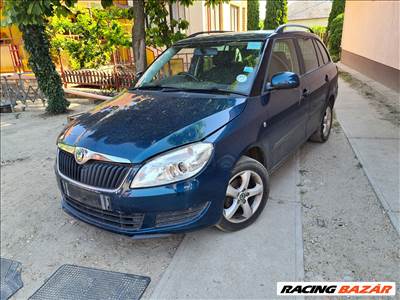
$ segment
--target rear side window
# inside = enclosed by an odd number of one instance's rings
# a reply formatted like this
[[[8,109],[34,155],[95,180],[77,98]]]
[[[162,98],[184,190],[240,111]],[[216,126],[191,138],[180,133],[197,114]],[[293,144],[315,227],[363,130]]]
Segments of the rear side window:
[[[299,45],[303,58],[305,70],[305,74],[306,73],[318,68],[318,62],[314,46],[311,38],[299,38],[298,41]]]
[[[274,41],[273,49],[272,50],[270,62],[267,75],[267,82],[270,82],[272,76],[276,74],[281,72],[285,72],[289,71],[294,73],[299,74],[299,66],[295,48],[294,43],[292,39],[279,39]]]
[[[325,64],[327,64],[330,60],[328,55],[326,49],[319,40],[315,40],[316,43],[318,47],[319,48],[323,58]]]
[[[314,44],[315,50],[316,51],[319,64],[319,66],[323,66],[325,64],[323,59],[322,56],[322,55],[316,43],[316,40],[314,40]]]

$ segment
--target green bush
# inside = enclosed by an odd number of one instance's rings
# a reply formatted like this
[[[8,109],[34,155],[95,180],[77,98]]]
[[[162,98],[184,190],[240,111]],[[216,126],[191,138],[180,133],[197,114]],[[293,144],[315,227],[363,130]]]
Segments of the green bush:
[[[326,31],[326,27],[324,26],[312,26],[311,28],[315,34],[319,36],[322,40],[323,39]]]
[[[259,1],[257,0],[248,0],[247,4],[248,8],[247,13],[247,30],[257,30],[260,28],[259,25]]]
[[[344,13],[345,5],[345,0],[333,0],[332,3],[332,7],[329,15],[327,28],[327,32],[329,33],[331,26],[332,23],[337,16]]]
[[[69,64],[72,69],[95,68],[106,64],[110,62],[112,54],[118,46],[130,47],[131,43],[131,39],[130,34],[126,33],[118,20],[122,18],[127,18],[127,10],[114,7],[103,9],[92,8],[90,11],[85,8],[78,8],[72,9],[72,15],[66,16],[55,16],[51,17],[47,29],[50,40],[51,49],[53,54],[61,49],[66,51],[69,55]],[[71,37],[67,33],[73,34]]]
[[[336,17],[332,22],[331,24],[329,37],[328,46],[331,55],[333,60],[336,61],[340,60],[342,32],[343,28],[344,15],[343,13],[336,16]]]

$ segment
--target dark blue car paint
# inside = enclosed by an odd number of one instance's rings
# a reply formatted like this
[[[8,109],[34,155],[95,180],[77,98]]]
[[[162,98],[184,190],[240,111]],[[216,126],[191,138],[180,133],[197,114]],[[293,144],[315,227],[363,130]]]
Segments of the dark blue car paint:
[[[310,36],[309,33],[290,33],[266,35],[265,54],[249,96],[204,94],[198,93],[151,91],[134,90],[103,104],[80,117],[69,125],[60,136],[60,141],[70,145],[80,146],[99,152],[129,159],[138,168],[150,158],[161,153],[180,146],[197,141],[205,141],[213,143],[214,147],[212,157],[205,168],[194,177],[184,181],[168,185],[148,188],[130,189],[129,185],[135,174],[131,172],[121,188],[114,192],[102,192],[110,197],[113,211],[128,213],[132,212],[145,213],[142,229],[133,231],[115,228],[102,223],[98,223],[91,217],[76,210],[63,201],[63,208],[72,215],[84,221],[108,230],[129,235],[157,233],[174,233],[193,230],[216,224],[221,218],[226,189],[232,170],[238,159],[252,148],[256,148],[263,152],[263,162],[269,171],[273,171],[316,130],[328,101],[334,101],[337,93],[337,70],[334,64],[330,63],[308,74],[300,75],[300,86],[290,89],[272,90],[266,89],[265,75],[268,65],[269,52],[274,38],[284,35],[285,37]],[[155,227],[155,217],[157,213],[169,211],[178,211],[201,204],[207,204],[201,215],[189,222],[162,227]],[[58,174],[58,184],[61,180]]]

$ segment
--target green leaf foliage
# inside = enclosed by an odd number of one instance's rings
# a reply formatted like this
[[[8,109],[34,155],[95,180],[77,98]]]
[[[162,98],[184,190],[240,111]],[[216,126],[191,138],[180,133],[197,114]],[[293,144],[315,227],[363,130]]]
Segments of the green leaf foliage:
[[[258,30],[259,28],[259,0],[248,0],[247,3],[247,30]]]
[[[326,27],[324,26],[320,26],[316,25],[311,27],[312,31],[322,39],[323,39],[326,31]]]
[[[47,22],[47,18],[57,14],[61,15],[69,12],[68,6],[72,6],[77,0],[67,0],[63,1],[59,0],[6,0],[4,10],[5,24],[9,25],[13,24],[18,26],[22,33],[25,48],[29,55],[29,64],[37,79],[39,87],[47,99],[47,106],[46,110],[51,113],[61,113],[65,112],[69,104],[64,95],[61,79],[55,68],[50,55],[48,38],[45,32],[45,26]]]
[[[169,47],[175,42],[186,37],[185,31],[188,27],[190,23],[186,20],[181,18],[177,19],[172,18],[169,12],[169,8],[173,3],[178,3],[186,7],[193,5],[196,0],[145,0],[145,14],[147,18],[146,27],[146,45],[157,47]],[[212,7],[224,2],[229,2],[229,0],[205,0],[204,5]],[[112,5],[112,0],[101,0],[102,6],[105,8]],[[131,13],[131,18],[133,18],[133,8],[129,9]]]
[[[331,23],[329,38],[328,47],[333,60],[336,61],[340,60],[341,49],[341,45],[342,33],[343,29],[344,13],[337,15],[333,21]]]
[[[146,44],[156,47],[171,46],[175,42],[187,36],[182,31],[188,28],[189,22],[181,18],[177,20],[172,18],[169,14],[168,5],[174,2],[179,2],[186,7],[193,4],[193,0],[174,1],[166,0],[147,0],[145,3],[145,15],[147,16],[148,20],[146,32]]]
[[[51,59],[49,51],[49,42],[45,33],[45,29],[43,25],[20,25],[19,27],[22,33],[25,48],[29,55],[29,65],[37,78],[38,84],[42,92],[44,93],[48,100],[46,110],[51,113],[64,113],[69,105],[69,103],[65,98],[61,79]]]
[[[68,52],[70,66],[74,69],[91,68],[95,68],[110,62],[112,54],[118,46],[130,47],[131,43],[131,35],[125,32],[119,20],[122,19],[132,18],[128,9],[123,9],[113,6],[103,9],[98,9],[74,8],[69,16],[51,16],[47,29],[50,37],[52,53],[56,53],[60,50],[64,50]]]
[[[333,0],[332,3],[332,7],[329,15],[327,28],[327,32],[331,31],[330,30],[331,25],[334,19],[339,15],[343,13],[344,13],[345,5],[345,0]]]
[[[264,29],[275,29],[280,25],[287,23],[287,0],[267,0],[266,3],[266,16],[264,22]]]
[[[343,23],[345,6],[345,0],[333,0],[332,5],[331,11],[329,15],[327,28],[325,33],[324,40],[327,45],[333,60],[337,62],[340,58],[341,46],[341,40]]]

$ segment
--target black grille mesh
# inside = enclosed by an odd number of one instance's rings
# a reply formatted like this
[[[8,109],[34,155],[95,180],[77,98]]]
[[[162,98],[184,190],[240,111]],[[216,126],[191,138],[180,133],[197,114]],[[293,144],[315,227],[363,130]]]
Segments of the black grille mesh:
[[[175,224],[182,223],[190,221],[194,219],[202,213],[207,205],[208,205],[208,201],[206,204],[204,204],[194,207],[189,208],[184,210],[176,211],[165,212],[157,214],[156,218],[156,222],[155,226],[160,227]]]
[[[95,161],[88,161],[87,163],[80,165],[75,160],[74,155],[60,149],[58,159],[59,171],[67,177],[73,180],[90,186],[107,189],[115,189],[119,187],[129,171],[130,167],[129,165],[116,164],[112,163]]]
[[[65,201],[71,206],[75,209],[89,216],[97,221],[101,223],[110,225],[117,228],[129,229],[130,230],[135,230],[139,229],[142,225],[144,217],[144,214],[138,213],[128,215],[116,212],[99,209],[86,205],[73,199],[69,197],[65,197]]]

